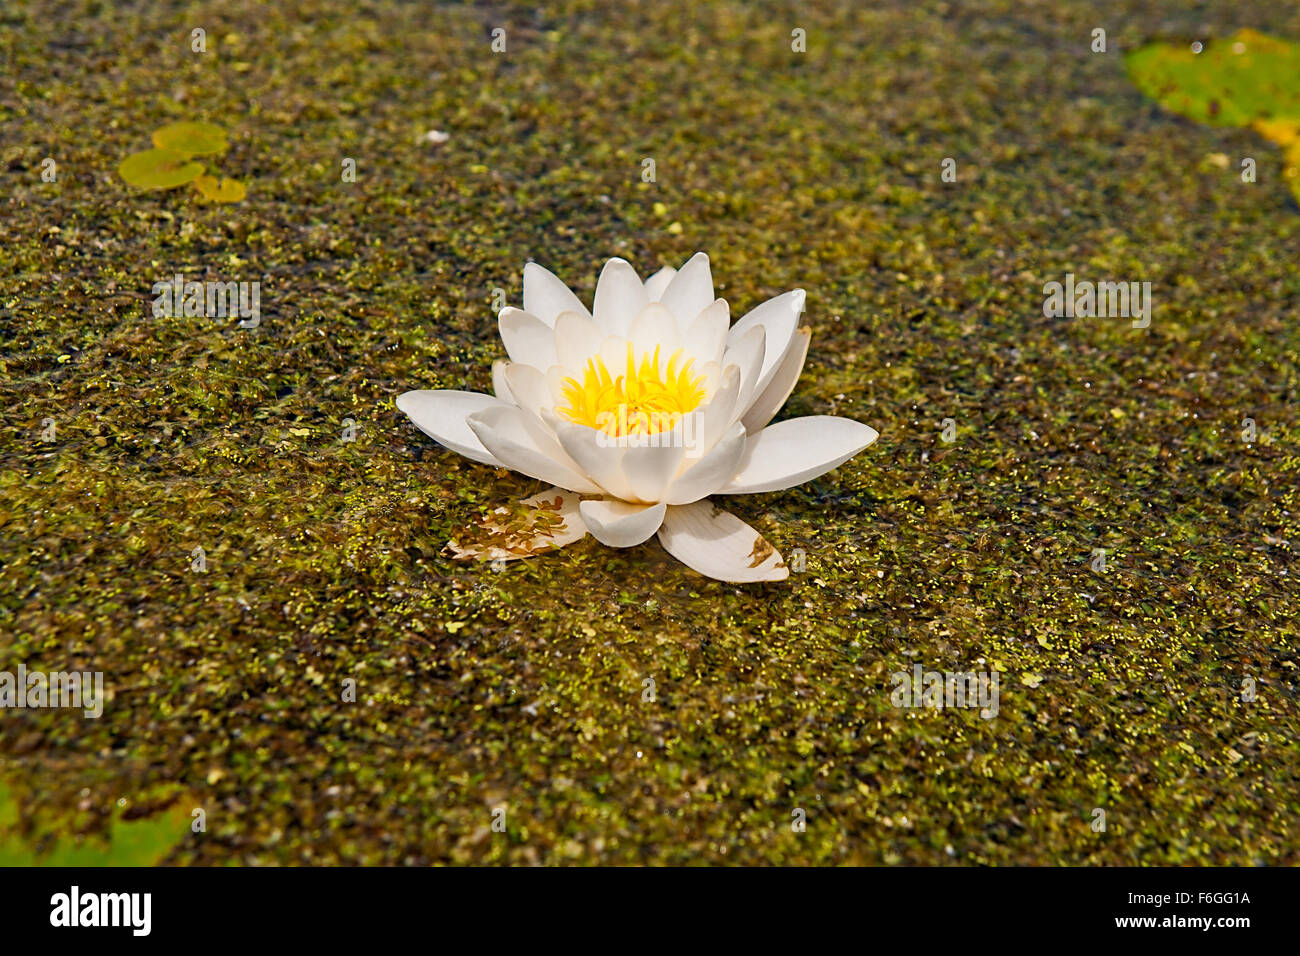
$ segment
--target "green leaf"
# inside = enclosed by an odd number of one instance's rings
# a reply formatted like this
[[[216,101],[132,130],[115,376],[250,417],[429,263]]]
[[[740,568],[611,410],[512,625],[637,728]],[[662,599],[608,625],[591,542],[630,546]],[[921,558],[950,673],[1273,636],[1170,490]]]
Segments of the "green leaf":
[[[218,202],[231,203],[240,201],[246,197],[246,188],[241,182],[227,178],[219,180],[215,176],[201,175],[194,180],[195,187],[201,195],[210,200]]]
[[[1300,46],[1283,39],[1244,28],[1226,38],[1213,41],[1197,54],[1189,44],[1155,43],[1131,52],[1125,57],[1129,76],[1140,90],[1168,110],[1207,124],[1222,126],[1247,126],[1256,120],[1300,116]]]
[[[0,783],[0,867],[63,866],[155,866],[164,859],[189,831],[190,818],[180,801],[153,817],[126,821],[115,811],[107,841],[94,837],[87,837],[79,843],[65,837],[60,839],[43,855],[38,857],[30,847],[26,846],[15,831],[18,818],[17,805],[12,793]]]
[[[21,842],[17,835],[12,832],[18,821],[18,814],[16,800],[4,784],[0,782],[0,867],[29,867],[36,864],[35,854]]]
[[[1137,87],[1167,110],[1213,126],[1249,126],[1284,149],[1283,179],[1300,202],[1300,45],[1250,29],[1242,29],[1225,39],[1214,41],[1197,54],[1189,45],[1152,44],[1127,54],[1126,63],[1130,76]]]
[[[226,133],[223,128],[214,124],[204,122],[182,121],[165,126],[152,133],[153,144],[160,149],[168,149],[195,155],[218,153],[225,151],[228,147]]]
[[[119,166],[119,174],[128,184],[148,189],[168,189],[190,182],[203,173],[204,167],[201,163],[193,162],[188,154],[166,149],[151,149],[128,156]]]
[[[87,838],[78,845],[67,840],[61,840],[38,862],[44,866],[155,866],[164,859],[189,831],[190,818],[179,805],[174,805],[153,817],[124,822],[117,814],[111,822],[109,839],[106,843],[96,838]]]

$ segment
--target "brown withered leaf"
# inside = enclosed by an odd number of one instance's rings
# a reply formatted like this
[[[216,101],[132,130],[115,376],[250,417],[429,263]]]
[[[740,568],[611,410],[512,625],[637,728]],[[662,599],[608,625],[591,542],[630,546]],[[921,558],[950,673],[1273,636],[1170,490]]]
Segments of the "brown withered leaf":
[[[579,497],[575,494],[555,487],[505,507],[500,507],[480,519],[459,538],[448,541],[447,550],[455,560],[513,560],[530,557],[567,545],[584,537],[587,533],[578,511]]]

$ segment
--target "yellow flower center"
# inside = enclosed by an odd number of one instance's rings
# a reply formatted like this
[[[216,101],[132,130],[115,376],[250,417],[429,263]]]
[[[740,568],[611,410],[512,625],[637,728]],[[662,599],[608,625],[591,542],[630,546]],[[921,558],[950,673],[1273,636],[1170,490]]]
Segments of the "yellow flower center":
[[[653,353],[644,353],[638,365],[629,342],[625,374],[614,377],[600,356],[589,358],[581,381],[568,376],[561,386],[567,405],[558,405],[555,411],[570,421],[597,429],[612,437],[671,431],[685,414],[697,408],[705,397],[704,377],[694,371],[694,360],[685,360],[681,348],[674,352],[665,369],[661,371],[658,346]]]

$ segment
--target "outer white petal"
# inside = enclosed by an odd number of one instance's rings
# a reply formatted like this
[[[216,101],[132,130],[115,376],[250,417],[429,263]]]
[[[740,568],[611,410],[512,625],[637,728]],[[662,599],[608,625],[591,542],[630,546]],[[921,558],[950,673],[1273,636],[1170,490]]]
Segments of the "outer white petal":
[[[729,325],[729,308],[726,300],[719,298],[699,313],[695,318],[684,325],[683,345],[690,356],[696,359],[697,364],[714,361],[720,361],[724,352]]]
[[[584,313],[566,311],[558,316],[555,323],[554,344],[558,363],[572,374],[580,375],[588,360],[598,354],[605,336],[594,320]]]
[[[644,309],[648,302],[644,286],[631,265],[621,258],[612,258],[605,265],[598,279],[594,300],[594,318],[605,333],[626,336],[633,321]]]
[[[646,294],[650,302],[656,302],[660,300],[663,293],[672,279],[676,275],[677,269],[670,267],[664,267],[647,279],[645,283]]]
[[[477,412],[499,406],[508,407],[499,399],[485,394],[454,390],[415,390],[403,393],[396,399],[396,405],[422,432],[453,451],[474,461],[500,467],[504,467],[482,443],[466,422],[468,416]]]
[[[624,500],[635,500],[634,495],[622,469],[622,460],[627,448],[615,444],[613,439],[602,438],[594,428],[567,422],[550,412],[542,414],[544,421],[553,429],[562,448],[587,476],[600,487],[605,494]]]
[[[511,404],[517,404],[509,388],[506,373],[511,363],[503,360],[495,360],[492,365],[493,392],[498,399]]]
[[[639,505],[611,499],[581,501],[579,507],[581,516],[587,528],[595,538],[607,546],[623,548],[641,544],[659,529],[663,521],[666,508],[665,504],[649,505]]]
[[[766,329],[766,352],[757,385],[749,397],[754,398],[761,394],[775,373],[778,364],[784,355],[795,332],[806,298],[805,290],[797,289],[768,300],[749,312],[732,327],[728,335],[728,345],[734,347],[735,343],[752,328],[760,326]]]
[[[811,335],[810,329],[797,329],[795,335],[771,379],[762,393],[753,400],[741,419],[748,433],[756,434],[768,424],[790,395],[802,371],[808,351]]]
[[[677,429],[648,436],[637,436],[633,439],[627,439],[629,445],[623,455],[622,469],[634,499],[644,502],[659,502],[669,484],[679,471],[685,456],[680,423]]]
[[[738,583],[784,580],[789,572],[780,554],[759,534],[734,515],[717,509],[709,501],[699,501],[692,504],[668,507],[659,535],[662,546],[676,558],[702,574],[719,580]]]
[[[708,256],[701,252],[696,254],[677,272],[664,291],[660,301],[684,322],[689,321],[710,305],[715,298]]]
[[[542,266],[530,262],[525,265],[523,276],[523,308],[537,317],[548,326],[553,326],[559,314],[565,311],[574,311],[584,315],[590,315],[587,309],[570,289],[557,277]]]
[[[554,333],[551,327],[529,312],[507,306],[499,314],[498,319],[501,338],[512,361],[530,365],[543,371],[557,362],[554,344]]]
[[[602,490],[588,478],[580,474],[565,462],[557,452],[559,447],[549,449],[539,423],[534,426],[532,414],[514,406],[502,405],[482,410],[469,416],[467,422],[484,447],[506,468],[566,489],[584,494],[599,494]]]
[[[768,427],[750,438],[736,474],[720,491],[724,494],[749,494],[786,489],[817,477],[842,463],[875,441],[879,434],[872,428],[850,419],[832,416],[809,416],[784,421]]]
[[[693,464],[687,459],[685,470],[671,483],[661,499],[669,505],[689,504],[709,496],[725,485],[735,473],[746,446],[746,434],[742,425],[735,423],[725,436],[714,445],[709,452]]]

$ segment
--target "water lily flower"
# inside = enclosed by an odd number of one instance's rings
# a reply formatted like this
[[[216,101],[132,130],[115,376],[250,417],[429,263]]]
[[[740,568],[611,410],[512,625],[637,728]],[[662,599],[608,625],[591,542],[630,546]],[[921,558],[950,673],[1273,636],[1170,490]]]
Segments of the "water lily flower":
[[[520,503],[545,519],[531,524],[488,515],[486,545],[464,548],[452,542],[457,555],[509,560],[561,547],[590,534],[608,547],[634,547],[656,534],[668,553],[704,575],[728,582],[776,581],[789,577],[783,558],[764,538],[738,518],[711,505],[708,496],[762,493],[786,489],[820,476],[871,444],[879,434],[866,424],[835,416],[808,416],[768,425],[794,388],[808,353],[810,331],[798,326],[806,295],[800,288],[763,302],[732,326],[727,301],[715,298],[708,257],[699,252],[679,270],[664,268],[643,282],[628,262],[614,257],[602,268],[590,311],[560,279],[538,264],[524,266],[523,309],[508,307],[499,312],[499,330],[510,360],[493,364],[493,395],[454,390],[415,390],[400,395],[396,404],[422,432],[468,459],[517,472],[555,486]]]

